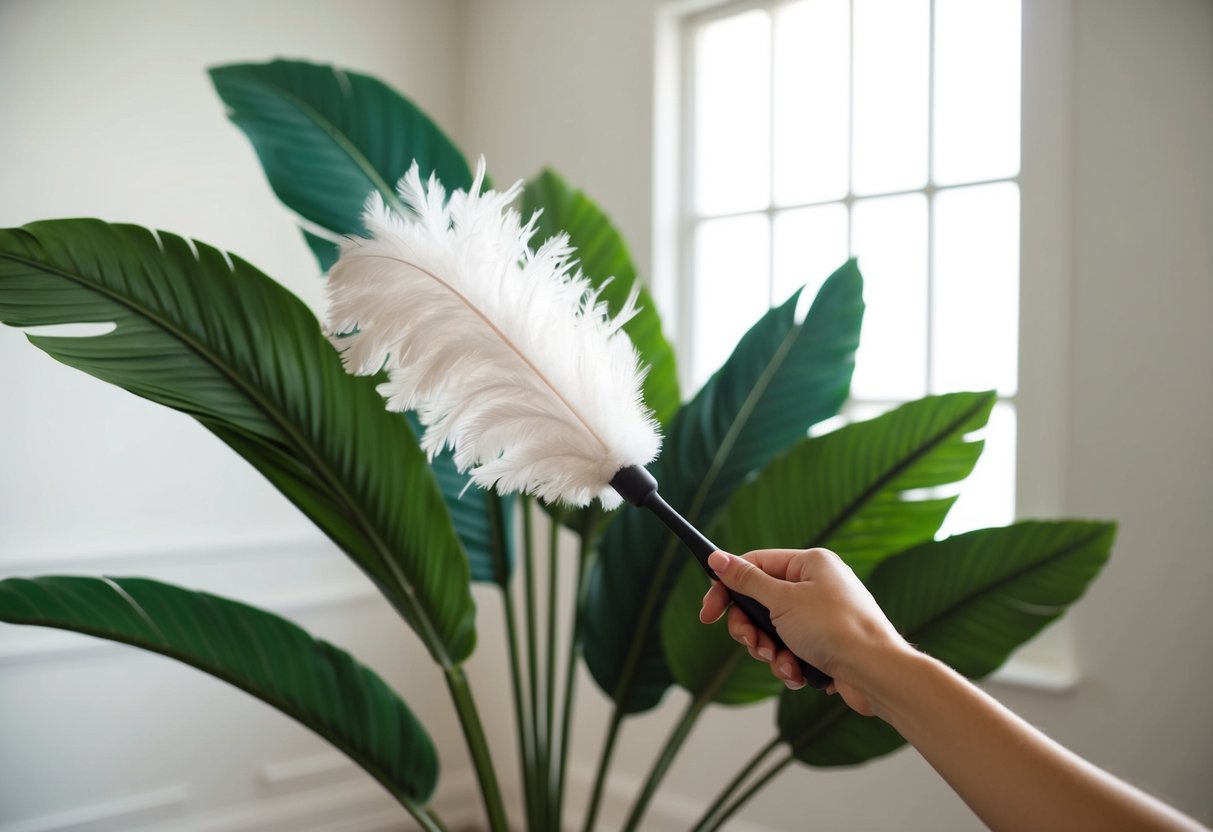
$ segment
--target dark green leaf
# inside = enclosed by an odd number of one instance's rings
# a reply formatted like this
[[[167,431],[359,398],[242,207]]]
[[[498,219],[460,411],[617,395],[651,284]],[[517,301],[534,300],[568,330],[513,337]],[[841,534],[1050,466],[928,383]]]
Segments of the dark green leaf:
[[[0,582],[0,621],[69,630],[128,644],[174,658],[240,688],[301,723],[338,748],[385,786],[407,808],[416,815],[432,794],[438,778],[438,758],[430,737],[402,700],[381,678],[342,650],[312,636],[294,624],[268,612],[221,597],[140,578],[109,578],[50,576],[32,579],[12,578]]]
[[[1115,524],[1092,521],[1021,522],[1005,528],[985,529],[922,545],[883,561],[867,584],[886,614],[911,643],[970,678],[982,678],[997,669],[1014,650],[1060,616],[1084,592],[1108,558],[1115,534]],[[892,751],[905,742],[893,728],[878,719],[858,716],[836,699],[807,689],[782,695],[778,718],[780,734],[801,761],[816,766],[852,765]]]
[[[723,619],[708,627],[697,619],[702,600],[710,582],[698,562],[689,559],[683,566],[663,609],[660,624],[661,639],[665,657],[674,680],[695,697],[727,705],[751,703],[773,696],[785,688],[783,683],[774,677],[766,663],[754,661],[747,650],[730,637]]]
[[[322,272],[326,273],[337,260],[340,254],[339,246],[332,241],[311,233],[305,229],[301,229],[302,233],[309,248],[317,260]]]
[[[847,396],[863,312],[862,279],[854,261],[849,261],[825,282],[802,324],[794,320],[798,294],[765,315],[740,341],[730,358],[674,419],[660,459],[649,468],[659,481],[664,498],[694,524],[706,528],[740,483],[805,434],[810,426],[835,414]],[[683,555],[680,544],[649,512],[629,509],[606,529],[601,553],[591,573],[585,610],[585,656],[596,681],[627,713],[654,707],[672,680],[656,629],[659,612],[674,583]]]
[[[235,64],[210,68],[210,76],[232,119],[250,138],[275,193],[283,203],[306,219],[339,235],[362,232],[361,213],[367,196],[377,189],[389,204],[400,205],[394,187],[416,159],[424,178],[434,171],[448,191],[470,186],[472,179],[465,159],[445,134],[412,103],[376,78],[328,66],[296,61],[277,60],[266,64]]]
[[[240,453],[350,555],[410,623],[438,661],[449,665],[469,656],[476,639],[467,561],[432,473],[405,420],[385,411],[372,379],[348,376],[310,311],[294,296],[241,259],[174,235],[92,220],[61,220],[0,231],[0,321],[22,327],[75,323],[114,323],[112,332],[94,337],[29,336],[30,342],[60,361],[148,399],[191,415]]]
[[[645,402],[664,427],[674,415],[681,403],[674,352],[662,331],[661,320],[652,297],[638,280],[637,273],[626,244],[607,216],[584,192],[572,188],[552,170],[545,170],[526,184],[522,199],[522,211],[525,219],[538,209],[542,211],[532,243],[537,245],[563,231],[576,249],[580,268],[595,287],[603,287],[600,298],[607,303],[612,315],[618,314],[634,285],[640,287],[638,304],[641,310],[623,327],[646,365],[649,369],[643,388]]]
[[[983,448],[983,441],[968,441],[965,437],[985,426],[996,397],[994,393],[954,393],[908,403],[874,419],[849,425],[823,436],[806,439],[762,470],[754,479],[739,488],[714,525],[712,539],[725,550],[740,552],[769,548],[807,548],[819,546],[834,549],[863,578],[886,556],[934,536],[955,498],[906,500],[905,492],[958,482],[969,476]]]
[[[508,585],[513,565],[513,518],[516,495],[501,496],[470,483],[470,476],[459,472],[455,464],[453,451],[445,449],[430,462],[439,488],[450,512],[457,533],[469,560],[471,579],[478,582],[495,583],[504,588]],[[415,413],[409,412],[406,416],[415,435],[420,436],[424,429]]]

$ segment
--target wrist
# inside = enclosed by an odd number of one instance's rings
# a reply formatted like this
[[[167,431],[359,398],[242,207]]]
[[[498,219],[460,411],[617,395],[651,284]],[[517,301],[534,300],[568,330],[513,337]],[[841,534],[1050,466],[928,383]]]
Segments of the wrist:
[[[854,669],[852,684],[865,693],[871,705],[874,715],[891,724],[896,725],[895,719],[912,687],[910,682],[932,672],[941,666],[935,659],[919,651],[904,641],[899,639],[895,642],[874,646]]]

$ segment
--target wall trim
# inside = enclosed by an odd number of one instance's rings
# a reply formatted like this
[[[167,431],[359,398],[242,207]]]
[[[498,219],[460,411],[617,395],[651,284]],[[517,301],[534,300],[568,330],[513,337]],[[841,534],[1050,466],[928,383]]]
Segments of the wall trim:
[[[145,821],[165,816],[185,806],[190,795],[185,785],[176,785],[168,788],[132,794],[117,799],[54,812],[0,825],[0,832],[83,832],[101,827],[110,829],[129,828],[141,818]],[[119,820],[127,822],[120,826],[114,822]]]

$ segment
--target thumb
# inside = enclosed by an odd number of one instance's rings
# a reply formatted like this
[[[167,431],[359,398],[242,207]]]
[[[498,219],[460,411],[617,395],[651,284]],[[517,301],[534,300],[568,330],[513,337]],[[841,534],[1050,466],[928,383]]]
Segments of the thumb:
[[[722,583],[727,587],[749,597],[753,598],[769,608],[775,600],[784,582],[764,572],[760,567],[745,559],[717,550],[709,556],[708,563]]]

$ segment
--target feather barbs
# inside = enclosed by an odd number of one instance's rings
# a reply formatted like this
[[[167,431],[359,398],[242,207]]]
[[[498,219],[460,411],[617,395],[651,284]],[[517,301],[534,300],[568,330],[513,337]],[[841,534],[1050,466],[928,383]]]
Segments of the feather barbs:
[[[456,465],[482,487],[528,492],[548,501],[581,506],[598,497],[608,509],[620,501],[608,482],[621,467],[648,464],[658,453],[661,438],[640,394],[645,371],[622,326],[635,311],[635,292],[613,319],[588,280],[575,270],[574,251],[563,234],[530,249],[536,217],[524,224],[513,205],[522,183],[501,192],[483,191],[484,163],[482,158],[472,188],[449,195],[433,175],[424,185],[415,163],[398,187],[407,215],[391,210],[376,191],[368,200],[364,218],[370,237],[348,239],[330,274],[328,328],[349,372],[367,375],[387,370],[388,380],[379,387],[391,410],[415,410],[426,429],[420,443],[431,457],[446,447],[453,448]]]

